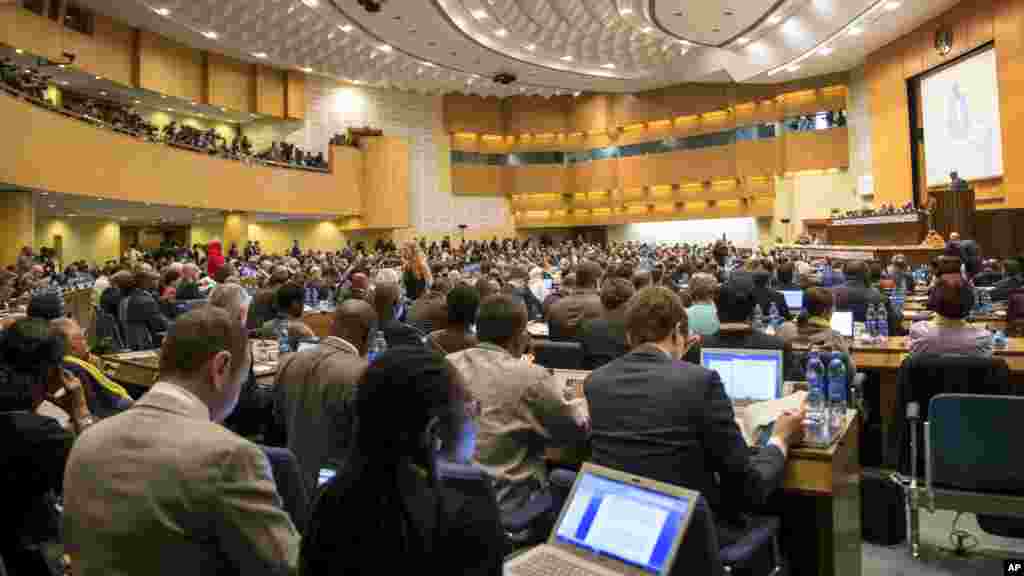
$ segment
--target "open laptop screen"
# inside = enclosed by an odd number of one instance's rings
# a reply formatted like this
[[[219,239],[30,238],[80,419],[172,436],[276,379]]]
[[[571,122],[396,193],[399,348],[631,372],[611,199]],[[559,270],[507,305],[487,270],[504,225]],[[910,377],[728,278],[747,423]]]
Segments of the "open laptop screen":
[[[689,508],[693,505],[687,497],[666,494],[582,471],[571,500],[567,504],[555,532],[555,540],[638,567],[653,574],[661,574],[672,556],[673,547],[680,531],[684,529]]]
[[[786,304],[791,313],[795,314],[803,308],[803,298],[804,294],[802,290],[783,290],[781,292],[785,298]]]
[[[849,337],[853,337],[854,333],[854,319],[852,311],[834,311],[831,320],[831,328],[842,336]]]
[[[778,350],[734,349],[718,349],[706,348],[701,351],[701,363],[704,368],[718,372],[728,395],[732,400],[752,400],[759,401],[775,399],[781,397],[783,378],[782,352]]]

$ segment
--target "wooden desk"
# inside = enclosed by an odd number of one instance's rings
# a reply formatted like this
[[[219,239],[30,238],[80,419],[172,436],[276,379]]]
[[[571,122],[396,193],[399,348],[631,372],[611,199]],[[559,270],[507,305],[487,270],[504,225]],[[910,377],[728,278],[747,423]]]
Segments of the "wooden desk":
[[[833,260],[852,261],[878,260],[886,265],[895,254],[903,254],[912,266],[930,264],[932,258],[943,253],[945,247],[934,247],[922,245],[904,245],[876,246],[862,245],[858,246],[850,245],[784,245],[778,247],[784,250],[800,253],[811,259],[824,258],[829,258]]]
[[[134,387],[138,389],[148,390],[159,379],[159,350],[146,350],[105,355],[101,357],[101,366],[98,366],[107,376],[116,382]],[[257,361],[253,367],[258,384],[262,386],[272,386],[276,375],[278,365],[276,361]]]
[[[833,219],[826,228],[827,240],[831,245],[916,245],[923,241],[927,234],[927,224],[924,214],[912,213],[874,216],[848,219]]]
[[[327,311],[310,311],[303,314],[302,320],[313,332],[318,338],[323,339],[330,335],[334,317],[334,310]]]

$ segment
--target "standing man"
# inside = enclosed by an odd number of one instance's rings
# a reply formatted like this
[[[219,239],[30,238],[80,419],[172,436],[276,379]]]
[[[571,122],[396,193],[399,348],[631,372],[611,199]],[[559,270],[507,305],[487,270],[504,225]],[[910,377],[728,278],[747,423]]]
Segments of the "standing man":
[[[74,558],[75,574],[82,576],[142,573],[158,576],[221,574],[225,571],[250,575],[296,575],[300,537],[282,506],[267,458],[259,447],[219,425],[234,408],[250,363],[247,332],[238,319],[233,319],[223,310],[207,306],[178,317],[164,342],[160,362],[161,379],[129,410],[93,425],[74,445],[65,470],[63,527],[66,550]]]

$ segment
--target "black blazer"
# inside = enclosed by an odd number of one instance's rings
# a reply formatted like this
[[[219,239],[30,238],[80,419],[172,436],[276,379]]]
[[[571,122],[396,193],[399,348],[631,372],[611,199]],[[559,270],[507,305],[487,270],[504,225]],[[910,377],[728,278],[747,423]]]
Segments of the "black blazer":
[[[424,335],[411,325],[402,323],[396,320],[392,320],[381,325],[379,328],[384,334],[385,339],[389,348],[404,346],[420,347],[424,345],[423,339]]]
[[[125,325],[136,324],[145,325],[151,333],[166,332],[168,328],[168,321],[162,312],[159,304],[152,294],[145,290],[137,289],[132,292],[128,299],[126,310]]]
[[[902,322],[902,314],[897,313],[893,307],[890,300],[877,289],[851,283],[832,289],[835,297],[835,310],[852,310],[855,322],[865,322],[868,305],[883,304],[886,310],[890,335],[898,335],[903,333]]]
[[[579,339],[582,346],[584,370],[592,370],[600,367],[624,355],[629,351],[626,341],[626,327],[624,321],[617,319],[600,318],[582,322],[579,331]]]
[[[585,384],[592,423],[592,460],[597,464],[696,490],[706,497],[716,517],[729,523],[736,521],[744,510],[761,505],[782,483],[785,458],[775,446],[754,452],[746,444],[736,423],[732,404],[717,373],[689,363],[672,361],[666,354],[652,346],[644,345],[592,373]]]
[[[780,292],[766,287],[754,287],[752,294],[756,304],[761,306],[762,312],[767,319],[771,303],[775,302],[780,315],[784,318],[790,318],[790,312],[785,300],[785,296]]]

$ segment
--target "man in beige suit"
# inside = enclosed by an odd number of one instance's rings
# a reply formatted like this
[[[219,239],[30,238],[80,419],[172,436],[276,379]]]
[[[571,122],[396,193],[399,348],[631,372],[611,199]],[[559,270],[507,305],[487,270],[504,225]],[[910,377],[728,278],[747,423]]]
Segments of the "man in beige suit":
[[[353,435],[353,415],[351,405],[356,385],[367,367],[366,356],[371,330],[377,325],[377,316],[372,306],[364,300],[350,299],[339,305],[333,321],[332,334],[315,347],[289,356],[280,366],[276,377],[274,410],[277,427],[283,431],[287,445],[295,455],[300,467],[307,494],[315,495],[319,470],[327,463],[343,461],[347,457]]]
[[[239,321],[218,308],[204,307],[178,317],[164,342],[160,362],[160,381],[130,409],[94,425],[76,441],[68,460],[64,480],[64,539],[76,576],[145,574],[149,576],[205,575],[209,574],[284,575],[297,573],[299,535],[282,506],[267,458],[258,446],[218,425],[233,409],[249,366],[247,333]]]

